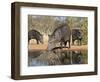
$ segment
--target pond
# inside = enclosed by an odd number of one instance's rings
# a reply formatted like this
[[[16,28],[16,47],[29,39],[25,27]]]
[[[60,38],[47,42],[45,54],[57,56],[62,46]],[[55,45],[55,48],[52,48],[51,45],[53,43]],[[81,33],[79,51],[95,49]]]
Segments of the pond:
[[[46,51],[29,51],[28,54],[28,66],[44,66],[59,65],[66,65],[81,64],[88,64],[88,51],[86,50],[78,51],[74,51],[62,50],[52,51],[48,51],[44,50]]]

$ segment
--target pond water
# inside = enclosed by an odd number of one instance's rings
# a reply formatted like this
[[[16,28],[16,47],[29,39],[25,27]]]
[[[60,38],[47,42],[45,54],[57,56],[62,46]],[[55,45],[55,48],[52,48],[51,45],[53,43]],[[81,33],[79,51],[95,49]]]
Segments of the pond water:
[[[59,65],[66,65],[81,64],[88,64],[88,52],[86,50],[80,51],[69,51],[63,50],[60,50],[56,51],[29,51],[28,54],[28,66],[44,66]]]

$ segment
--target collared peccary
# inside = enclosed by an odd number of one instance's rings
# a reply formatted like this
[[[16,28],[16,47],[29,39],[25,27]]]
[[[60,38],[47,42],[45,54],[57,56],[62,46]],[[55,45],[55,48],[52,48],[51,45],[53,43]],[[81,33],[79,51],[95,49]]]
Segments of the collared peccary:
[[[72,28],[72,43],[74,46],[74,41],[78,40],[76,41],[78,41],[78,45],[79,45],[83,44],[81,43],[82,37],[82,30],[78,28],[74,28],[73,30]]]
[[[31,39],[35,39],[37,42],[38,45],[39,43],[39,42],[43,44],[43,36],[44,35],[40,34],[41,33],[35,30],[30,30],[28,33],[28,44]]]
[[[61,47],[59,48],[63,48],[63,44],[65,48],[67,44],[67,41],[69,44],[68,48],[70,48],[70,38],[71,32],[69,27],[67,26],[69,25],[64,24],[55,29],[53,33],[50,35],[49,36],[48,46],[48,50],[51,50],[55,48],[56,46],[56,44],[61,44],[59,46]]]

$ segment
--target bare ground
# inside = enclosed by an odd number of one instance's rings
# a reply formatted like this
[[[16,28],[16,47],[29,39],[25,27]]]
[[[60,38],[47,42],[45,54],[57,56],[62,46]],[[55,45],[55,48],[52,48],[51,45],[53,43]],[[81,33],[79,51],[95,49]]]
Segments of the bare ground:
[[[29,43],[28,50],[30,51],[34,51],[43,50],[47,50],[47,46],[48,44],[47,43],[43,44],[38,44],[38,45],[35,43],[31,43],[30,45]],[[67,49],[69,48],[62,48],[65,50],[87,50],[88,46],[87,45],[75,46],[77,45],[73,46],[71,44],[71,48]]]

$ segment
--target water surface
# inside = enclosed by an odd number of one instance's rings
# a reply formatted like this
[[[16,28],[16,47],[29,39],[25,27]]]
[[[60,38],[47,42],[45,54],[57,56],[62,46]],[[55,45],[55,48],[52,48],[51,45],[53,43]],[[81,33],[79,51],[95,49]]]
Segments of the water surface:
[[[81,64],[87,64],[88,62],[88,54],[86,50],[78,51],[70,51],[62,50],[64,51],[59,50],[57,51],[29,51],[28,54],[28,66],[44,66],[59,65],[66,65]]]

